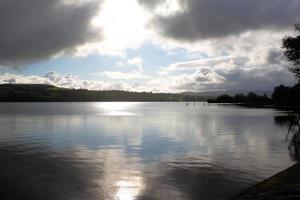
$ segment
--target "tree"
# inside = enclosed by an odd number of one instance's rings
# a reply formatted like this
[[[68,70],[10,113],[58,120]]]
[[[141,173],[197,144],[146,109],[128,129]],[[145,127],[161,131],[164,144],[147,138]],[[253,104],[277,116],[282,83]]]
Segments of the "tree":
[[[233,97],[229,95],[225,94],[218,96],[216,100],[216,102],[223,103],[232,103],[233,101]]]
[[[294,67],[291,68],[291,70],[300,81],[300,22],[294,25],[297,35],[295,37],[289,36],[284,37],[283,40],[284,55],[286,56],[288,60],[294,64]]]
[[[280,85],[276,87],[275,86],[274,91],[272,95],[272,98],[275,104],[282,105],[288,105],[289,103],[289,99],[290,87],[287,87],[283,85]]]
[[[236,103],[244,103],[246,99],[245,95],[241,93],[240,94],[236,94],[234,95],[234,99]]]
[[[251,92],[247,94],[246,98],[246,102],[249,103],[256,102],[258,97],[258,95],[256,93],[252,92]]]

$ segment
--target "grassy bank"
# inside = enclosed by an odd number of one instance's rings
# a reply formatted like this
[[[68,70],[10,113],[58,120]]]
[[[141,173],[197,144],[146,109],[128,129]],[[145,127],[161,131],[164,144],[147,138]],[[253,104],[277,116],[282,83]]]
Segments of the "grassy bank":
[[[300,199],[300,164],[296,164],[291,167],[273,176],[262,182],[232,198],[232,200],[283,200]]]

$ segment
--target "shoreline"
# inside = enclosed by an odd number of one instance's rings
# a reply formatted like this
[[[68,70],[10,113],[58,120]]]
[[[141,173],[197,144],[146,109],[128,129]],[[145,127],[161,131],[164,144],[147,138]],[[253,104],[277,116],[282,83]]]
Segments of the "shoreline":
[[[252,199],[259,200],[281,200],[300,199],[300,164],[298,163],[288,168],[261,182],[240,193],[234,197],[229,200],[254,200]]]

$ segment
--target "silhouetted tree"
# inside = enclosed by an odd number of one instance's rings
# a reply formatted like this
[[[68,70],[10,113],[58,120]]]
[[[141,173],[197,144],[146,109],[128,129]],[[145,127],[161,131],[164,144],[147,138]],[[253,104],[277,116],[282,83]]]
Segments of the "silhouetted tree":
[[[293,36],[287,36],[283,38],[283,48],[285,49],[284,53],[288,60],[293,63],[294,66],[290,69],[295,75],[298,79],[299,83],[290,88],[285,87],[281,85],[275,88],[274,92],[272,97],[281,103],[286,104],[292,107],[294,118],[292,118],[288,132],[292,134],[289,147],[290,153],[295,160],[300,161],[300,108],[299,110],[300,101],[299,103],[300,97],[300,22],[294,25],[295,29],[297,35]]]
[[[219,96],[215,99],[209,99],[208,102],[211,103],[231,103],[235,104],[237,103],[241,105],[253,106],[257,106],[268,105],[272,104],[272,101],[266,94],[262,95],[257,95],[256,93],[250,92],[246,97],[244,94],[238,93],[240,94],[235,94],[233,97],[229,95],[225,94]]]
[[[290,156],[295,160],[299,162],[300,160],[300,121],[299,114],[292,113],[291,116],[290,124],[287,137],[286,136],[286,140],[289,140],[289,148]]]
[[[246,101],[247,103],[256,102],[258,95],[255,93],[252,92],[248,93],[246,97]]]
[[[234,101],[232,96],[225,94],[218,96],[216,100],[217,102],[224,103],[232,103]]]
[[[288,105],[289,103],[289,95],[290,87],[287,87],[283,85],[280,85],[276,87],[275,86],[274,91],[272,95],[273,102],[278,105]]]
[[[241,93],[242,94],[235,94],[234,97],[236,103],[244,103],[246,99],[245,95]]]
[[[295,66],[291,68],[291,70],[300,81],[300,22],[294,25],[296,33],[298,34],[295,37],[289,36],[284,37],[283,40],[283,48],[285,49],[284,53],[288,60],[292,62],[294,65]]]

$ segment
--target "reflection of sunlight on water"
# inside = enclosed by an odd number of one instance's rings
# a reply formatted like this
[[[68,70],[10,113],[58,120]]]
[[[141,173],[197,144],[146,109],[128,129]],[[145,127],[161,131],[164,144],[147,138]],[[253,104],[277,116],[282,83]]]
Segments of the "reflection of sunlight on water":
[[[97,103],[96,107],[101,109],[104,113],[104,115],[113,116],[127,116],[136,115],[136,113],[130,111],[134,110],[132,109],[141,103],[135,102],[100,102],[102,103]]]
[[[117,181],[116,185],[117,187],[117,191],[115,195],[115,200],[131,200],[136,199],[136,198],[142,190],[143,188],[142,178],[140,177],[134,176],[136,177],[129,177],[126,179],[121,180]]]
[[[137,114],[131,112],[117,111],[107,111],[109,112],[105,112],[104,115],[113,116],[133,116]]]

